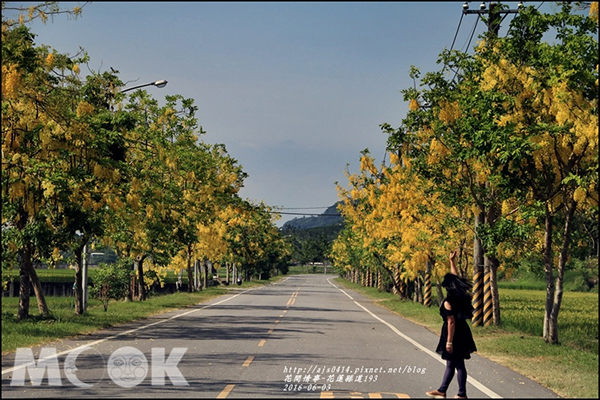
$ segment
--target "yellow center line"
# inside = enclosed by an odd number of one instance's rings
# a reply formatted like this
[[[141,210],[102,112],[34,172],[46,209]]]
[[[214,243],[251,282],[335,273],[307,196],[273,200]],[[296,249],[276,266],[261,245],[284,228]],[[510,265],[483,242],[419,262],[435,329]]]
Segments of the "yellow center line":
[[[258,347],[263,347],[266,342],[266,340],[264,339],[260,341],[258,345]]]
[[[292,294],[286,305],[288,308],[291,305],[293,305],[299,293],[299,288],[296,292],[292,293]]]
[[[334,393],[330,391],[323,391],[325,392],[321,392],[320,398],[323,399],[333,399],[334,397]]]
[[[243,367],[248,367],[253,360],[254,358],[254,356],[249,356],[245,362],[244,361]]]
[[[283,313],[287,313],[288,310],[284,310]],[[281,316],[283,316],[282,314]]]
[[[382,398],[382,395],[379,393],[370,393],[368,394],[369,398],[373,398],[380,399]]]
[[[274,330],[273,328],[269,330],[268,333],[268,334],[272,334]]]
[[[280,322],[280,320],[276,320],[275,322],[276,324]]]
[[[233,389],[235,385],[227,385],[224,389],[217,397],[218,398],[226,398],[232,390]]]

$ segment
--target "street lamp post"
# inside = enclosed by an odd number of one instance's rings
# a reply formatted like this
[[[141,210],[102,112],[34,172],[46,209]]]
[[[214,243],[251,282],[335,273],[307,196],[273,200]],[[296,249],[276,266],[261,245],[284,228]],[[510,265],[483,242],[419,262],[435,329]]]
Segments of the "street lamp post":
[[[121,94],[122,93],[132,90],[137,89],[148,86],[155,86],[159,88],[163,88],[167,85],[168,81],[164,80],[157,80],[157,81],[139,85],[121,90]]]
[[[88,295],[88,270],[87,247],[87,243],[83,246],[81,264],[82,272],[82,311],[85,312],[87,307]],[[84,235],[80,230],[76,230],[75,234],[79,237],[83,237]]]

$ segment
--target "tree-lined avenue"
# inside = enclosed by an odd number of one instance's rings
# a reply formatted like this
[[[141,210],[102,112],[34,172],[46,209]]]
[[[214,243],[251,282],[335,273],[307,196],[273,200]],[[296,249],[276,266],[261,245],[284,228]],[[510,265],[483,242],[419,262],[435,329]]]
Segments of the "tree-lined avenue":
[[[46,374],[39,386],[32,386],[28,376],[24,385],[11,385],[12,378],[22,366],[15,366],[14,354],[3,356],[3,397],[67,397],[76,394],[88,397],[191,397],[214,398],[284,397],[339,398],[354,396],[361,398],[384,397],[423,397],[425,391],[437,387],[444,370],[444,364],[433,350],[438,339],[437,335],[392,313],[353,291],[341,288],[332,275],[290,276],[277,284],[249,290],[235,289],[232,293],[190,308],[157,315],[146,320],[110,329],[90,335],[34,348],[33,355],[40,366],[40,347],[55,347],[62,377],[60,386],[49,386]],[[553,393],[534,382],[506,368],[476,355],[466,363],[469,372],[468,393],[470,397],[556,397]],[[113,377],[109,362],[127,346],[146,356],[145,379],[124,388],[124,381]],[[64,361],[69,354],[86,345],[90,346],[76,360],[76,378],[89,387],[74,384],[65,374]],[[163,366],[176,365],[177,372],[156,369],[163,380],[152,378],[154,353],[158,349],[164,349]],[[177,361],[177,349],[186,349]],[[454,382],[448,393],[456,392],[457,388]]]

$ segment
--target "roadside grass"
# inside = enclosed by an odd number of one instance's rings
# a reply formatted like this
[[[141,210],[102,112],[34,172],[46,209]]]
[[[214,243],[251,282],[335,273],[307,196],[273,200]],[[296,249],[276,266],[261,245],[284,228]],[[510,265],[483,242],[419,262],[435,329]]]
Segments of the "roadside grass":
[[[244,282],[241,286],[235,285],[210,287],[198,292],[189,293],[185,292],[152,296],[143,302],[137,301],[111,301],[106,312],[100,300],[89,298],[85,315],[74,315],[74,302],[72,297],[63,297],[47,296],[46,299],[53,318],[42,318],[39,313],[35,296],[30,297],[30,312],[31,318],[20,322],[16,322],[16,313],[19,301],[18,297],[2,297],[2,354],[15,350],[20,347],[29,347],[57,339],[89,333],[99,329],[105,328],[137,320],[174,309],[186,307],[211,300],[216,297],[227,293],[232,289],[246,289],[273,283],[283,279],[283,275],[267,280],[259,280]]]
[[[37,275],[41,282],[75,282],[75,270],[70,268],[54,268],[50,269],[44,268],[36,269]],[[6,280],[12,279],[18,282],[19,276],[19,269],[3,270],[3,279]],[[174,271],[168,270],[165,278],[164,279],[165,283],[174,283],[178,280],[178,276]],[[93,266],[88,269],[88,280],[93,281],[99,268],[98,266]],[[183,283],[187,283],[187,274],[183,274],[182,279]]]
[[[561,397],[598,398],[598,293],[565,292],[559,318],[559,337],[562,344],[550,345],[545,343],[542,336],[545,291],[536,290],[500,289],[502,327],[473,327],[472,331],[478,348],[478,354],[512,369],[552,390]],[[434,306],[428,308],[408,300],[399,300],[396,295],[379,291],[375,288],[367,288],[340,278],[335,278],[338,283],[363,294],[372,299],[378,304],[426,328],[439,335],[442,325],[438,307]]]

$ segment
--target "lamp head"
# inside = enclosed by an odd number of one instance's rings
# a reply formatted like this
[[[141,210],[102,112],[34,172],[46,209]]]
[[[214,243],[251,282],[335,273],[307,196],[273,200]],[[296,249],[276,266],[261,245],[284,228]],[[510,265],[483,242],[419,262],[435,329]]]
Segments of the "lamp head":
[[[154,81],[153,85],[159,88],[162,88],[166,86],[168,82],[169,81],[163,80],[159,80],[155,82]]]
[[[486,8],[485,2],[482,2],[480,5],[480,10],[485,10]]]
[[[462,7],[464,11],[465,10],[468,10],[469,8],[468,2],[465,2]]]

